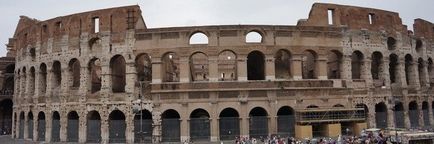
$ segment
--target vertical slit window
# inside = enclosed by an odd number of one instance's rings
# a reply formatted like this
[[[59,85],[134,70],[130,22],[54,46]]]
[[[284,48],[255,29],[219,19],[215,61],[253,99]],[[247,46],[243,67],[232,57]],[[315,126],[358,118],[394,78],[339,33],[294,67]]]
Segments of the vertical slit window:
[[[100,21],[99,17],[94,17],[96,18],[93,18],[94,29],[94,33],[96,33],[100,32]]]
[[[334,19],[333,15],[334,17],[334,10],[332,9],[328,9],[328,23],[329,25],[333,25],[334,23],[333,19]]]
[[[368,16],[369,20],[369,24],[373,24],[374,20],[373,21],[374,15],[375,14],[370,13]]]

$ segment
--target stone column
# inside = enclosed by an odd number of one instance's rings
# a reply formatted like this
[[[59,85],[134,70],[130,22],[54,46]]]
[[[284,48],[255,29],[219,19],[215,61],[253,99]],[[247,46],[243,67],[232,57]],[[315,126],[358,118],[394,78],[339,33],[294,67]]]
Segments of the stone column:
[[[428,66],[429,65],[428,61],[424,61],[423,64],[424,62],[423,72],[424,76],[424,80],[423,87],[429,87],[430,85],[430,77],[429,79],[430,75],[429,77]]]
[[[423,121],[423,116],[422,103],[419,102],[417,103],[418,107],[418,112],[419,116],[418,123],[419,121],[419,126],[421,129],[424,125],[425,127],[424,119]]]
[[[411,128],[410,118],[409,115],[410,117],[409,112],[409,108],[408,103],[403,103],[404,111],[405,128]],[[404,102],[406,102],[405,100]]]
[[[218,56],[209,56],[209,67],[208,65],[209,73],[209,80],[212,81],[219,81],[217,80],[221,77],[219,77],[218,66]]]
[[[108,101],[108,97],[112,92],[112,84],[111,73],[109,65],[105,62],[104,61],[104,65],[101,65],[101,93],[100,91],[101,98],[103,102],[107,102]]]
[[[396,128],[394,121],[395,123],[394,117],[394,113],[393,109],[394,105],[391,105],[387,104],[387,119],[388,119],[387,123],[387,127],[393,127],[395,126]]]
[[[152,58],[152,83],[161,83],[162,81],[162,77],[161,64],[162,66],[161,58]]]
[[[371,59],[366,59],[363,61],[363,65],[364,65],[362,69],[362,76],[361,74],[362,79],[365,79],[367,85],[369,86],[373,86],[373,81],[371,71]]]
[[[293,75],[293,79],[295,80],[299,80],[303,79],[302,74],[302,55],[293,55],[291,61],[291,67],[290,67],[292,75]]]
[[[53,83],[52,85],[53,78],[52,67],[47,65],[47,76],[46,87],[47,85],[45,96],[45,100],[46,98],[45,102],[48,104],[50,104],[52,100],[51,99],[53,88]]]
[[[20,120],[21,120],[20,116],[20,112],[18,111],[17,115],[17,119],[15,129],[15,138],[19,138],[20,130]]]
[[[153,129],[153,141],[151,142],[156,143],[160,143],[162,141],[161,132],[162,132],[161,123],[162,119],[161,118],[161,113],[159,109],[158,108],[154,108],[154,110],[152,110]]]
[[[215,142],[219,141],[220,136],[219,135],[219,118],[218,114],[217,107],[216,103],[212,103],[211,108],[212,108],[210,112],[210,132],[211,130],[210,134],[211,138],[210,136],[212,142]]]
[[[368,117],[369,123],[368,121],[369,127],[373,128],[371,127],[376,127],[376,123],[375,110],[375,106],[369,106],[368,104],[368,108],[369,114],[368,112]]]
[[[248,137],[249,135],[249,120],[247,107],[248,106],[244,103],[241,104],[240,121],[241,121],[240,124],[240,136],[243,137]]]
[[[189,57],[180,57],[180,61],[179,59],[180,65],[180,82],[190,82],[190,68]]]
[[[29,121],[28,117],[28,113],[29,112],[25,111],[24,116],[24,139],[28,139],[29,134],[28,127],[28,119]]]
[[[407,87],[407,83],[405,69],[405,63],[404,59],[399,59],[398,62],[398,70],[397,68],[399,75],[395,76],[397,77],[397,82],[401,84],[401,87]]]
[[[275,78],[275,63],[274,65],[275,60],[274,55],[266,55],[265,62],[265,79],[268,80],[274,80]]]
[[[320,55],[319,55],[317,60],[316,61],[315,71],[316,77],[317,79],[321,79],[323,80],[328,79],[327,70],[327,57]]]
[[[59,112],[60,116],[60,141],[62,142],[66,142],[67,140],[67,128],[68,122],[67,113],[65,111],[61,111]]]
[[[60,91],[61,89],[60,98],[60,102],[62,103],[66,103],[68,101],[68,97],[72,95],[70,93],[69,95],[69,90],[71,82],[71,75],[72,75],[69,69],[68,65],[62,65],[61,75],[62,79],[61,77]]]
[[[36,68],[35,71],[35,77],[34,90],[33,101],[35,104],[39,103],[39,99],[38,98],[40,97],[41,93],[41,83],[40,85],[41,81],[40,83],[41,79],[40,72],[39,68]]]
[[[128,95],[127,101],[132,101],[134,98],[133,93],[134,95],[135,89],[135,84],[138,82],[137,77],[137,73],[134,62],[135,61],[126,64],[126,81],[125,90],[127,97]]]
[[[182,118],[181,119],[180,125],[181,129],[180,127],[181,142],[183,142],[190,139],[189,128],[189,122],[190,122],[189,118],[186,118],[184,117]]]
[[[80,81],[79,92],[80,98],[79,102],[81,103],[85,103],[87,100],[87,94],[91,85],[91,81],[92,77],[89,72],[89,66],[88,68],[86,64],[85,66],[81,66],[80,71]]]
[[[108,143],[109,143],[109,125],[108,123],[109,119],[107,110],[105,110],[101,112],[101,143],[105,144]],[[106,106],[105,104],[104,106]]]
[[[351,61],[352,63],[351,55],[344,55],[342,58],[342,63],[341,61],[340,67],[341,73],[340,71],[341,79],[347,80],[351,80],[352,78],[352,72]]]
[[[418,67],[418,63],[416,62],[412,62],[411,68],[412,72],[412,75],[410,77],[410,81],[411,83],[409,84],[415,88],[419,88],[420,86],[419,78]]]
[[[11,137],[12,139],[16,138],[16,132],[14,131],[16,131],[15,127],[16,129],[16,117],[15,119],[16,113],[15,108],[13,108],[12,117],[12,122],[11,133]],[[15,83],[14,85],[16,85]],[[14,102],[15,104],[15,101]]]
[[[38,124],[39,126],[38,119],[38,113],[35,113],[33,120],[33,132],[32,130],[33,136],[32,140],[34,141],[38,141]]]
[[[382,68],[381,79],[383,80],[384,86],[389,87],[390,87],[391,80],[390,79],[389,65],[390,61],[387,59],[383,59],[382,66],[383,66]]]
[[[134,142],[134,114],[126,114],[126,127],[125,131],[126,143],[133,144]]]
[[[237,58],[237,71],[238,81],[246,81],[248,80],[247,73],[247,59],[246,55],[239,55]]]
[[[23,100],[27,103],[30,103],[31,102],[30,100],[32,99],[31,92],[32,94],[31,89],[31,75],[30,68],[26,71],[25,76],[25,89],[24,87],[25,91],[24,96],[25,100]]]
[[[85,109],[83,108],[85,110],[81,110],[81,113],[79,115],[79,130],[78,128],[79,132],[78,141],[80,143],[85,143],[87,140],[87,113]]]
[[[45,117],[46,115],[45,124],[46,122],[45,127],[46,129],[45,142],[50,143],[52,138],[52,115],[51,111],[47,111],[50,113],[46,113]]]

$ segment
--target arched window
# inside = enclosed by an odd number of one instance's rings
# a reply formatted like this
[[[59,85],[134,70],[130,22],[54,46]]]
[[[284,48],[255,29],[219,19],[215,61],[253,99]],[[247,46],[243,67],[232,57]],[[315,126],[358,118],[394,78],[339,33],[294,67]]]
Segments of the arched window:
[[[162,71],[162,77],[163,82],[179,82],[179,75],[180,71],[179,66],[179,59],[176,53],[170,52],[165,54],[164,54],[162,58],[162,67],[161,65]]]
[[[69,62],[69,66],[70,80],[72,83],[72,87],[74,88],[78,88],[80,85],[80,71],[81,69],[80,62],[76,59],[75,58],[73,59]]]
[[[418,53],[423,51],[423,44],[422,40],[418,39],[416,41],[416,46],[415,47],[417,53],[418,51]]]
[[[126,141],[126,137],[125,132],[126,128],[125,115],[122,111],[118,110],[113,110],[109,115],[109,143],[125,143]]]
[[[30,80],[29,90],[30,90],[29,94],[33,96],[33,95],[35,92],[35,84],[36,86],[35,79],[35,69],[36,68],[32,67],[30,69],[30,76],[29,80]]]
[[[267,111],[263,108],[259,107],[254,107],[249,113],[250,120],[249,127],[249,133],[251,137],[255,138],[266,137],[268,134],[268,115]]]
[[[403,105],[401,102],[397,102],[395,105],[393,110],[394,112],[395,127],[400,128],[405,128],[405,124],[404,117],[405,117]]]
[[[277,120],[278,130],[278,134],[282,136],[294,136],[295,134],[295,116],[294,109],[288,106],[284,106],[279,109],[277,113]]]
[[[102,72],[101,68],[101,64],[99,59],[95,58],[89,62],[89,67],[90,83],[90,87],[91,93],[94,93],[100,91],[101,87],[101,72]]]
[[[327,58],[328,75],[328,79],[340,79],[341,77],[342,57],[342,53],[341,53],[338,51],[332,50],[334,51],[330,51]]]
[[[165,142],[180,142],[180,117],[179,113],[176,110],[170,109],[165,111],[161,114],[161,125],[162,133],[161,131],[162,141]]]
[[[426,82],[425,71],[425,65],[426,65],[423,59],[421,58],[419,58],[418,61],[418,74],[419,78],[420,86],[424,87]]]
[[[396,48],[396,42],[395,38],[391,37],[388,37],[387,40],[387,48],[390,50],[395,50]]]
[[[192,140],[202,140],[209,141],[210,139],[210,119],[209,121],[210,116],[208,112],[206,110],[202,109],[195,109],[190,115],[190,135]]]
[[[291,78],[291,54],[286,50],[280,50],[276,52],[275,57],[275,61],[274,59],[275,65],[275,75],[276,79],[287,79]]]
[[[61,63],[59,61],[55,61],[53,64],[52,73],[53,71],[54,77],[52,83],[53,84],[53,88],[58,90],[61,89],[57,87],[60,87],[61,82],[62,78],[61,73]]]
[[[416,101],[413,101],[409,103],[409,110],[408,115],[409,113],[410,124],[411,128],[415,128],[419,127],[419,112],[418,105]]]
[[[246,34],[246,43],[262,43],[263,41],[263,36],[259,33],[255,31],[252,31]]]
[[[240,129],[239,114],[235,109],[231,108],[226,108],[220,113],[219,118],[219,125],[220,139],[223,140],[234,140],[232,139],[240,134]]]
[[[135,60],[136,65],[137,77],[138,81],[151,81],[152,79],[152,65],[150,56],[147,55],[149,54],[141,54],[136,57],[136,62]]]
[[[247,61],[247,71],[248,80],[264,80],[265,78],[265,59],[264,54],[258,51],[253,51],[248,54]]]
[[[396,83],[399,78],[399,69],[398,71],[399,61],[398,63],[399,59],[398,56],[395,54],[391,54],[389,57],[389,76],[391,83]]]
[[[124,57],[120,55],[117,55],[113,57],[110,62],[111,75],[112,81],[112,90],[114,93],[125,92],[126,78],[126,63]]]
[[[42,63],[40,66],[40,74],[39,72],[40,78],[39,82],[40,90],[41,94],[45,94],[46,93],[47,85],[47,67],[45,63]]]
[[[434,69],[433,60],[430,58],[428,58],[428,71],[429,81],[432,83],[434,83]]]
[[[383,55],[379,52],[374,52],[371,57],[372,58],[371,65],[371,69],[372,79],[376,80],[380,80],[382,77],[383,71],[382,66],[383,68]]]
[[[376,127],[379,128],[386,128],[387,126],[387,121],[388,123],[387,117],[388,119],[387,114],[387,107],[385,103],[383,102],[376,104],[375,107],[375,111]]]
[[[414,81],[414,71],[412,67],[413,67],[413,59],[411,55],[409,54],[408,53],[405,57],[405,74],[407,85],[409,85],[413,83]]]
[[[227,51],[224,51],[219,54],[218,63],[218,72],[220,75],[219,80],[222,81],[229,81],[236,80],[237,78],[237,57],[234,52],[226,50]]]
[[[317,66],[317,62],[316,64],[317,59],[317,55],[314,51],[310,50],[307,50],[303,52],[302,63],[302,75],[303,79],[316,79],[317,77],[317,70],[316,72]]]
[[[361,79],[363,68],[363,54],[359,51],[355,51],[352,53],[351,62],[352,78],[353,79]]]
[[[197,32],[192,35],[191,36],[189,42],[189,44],[208,44],[208,36],[201,32]]]
[[[194,53],[190,58],[190,69],[192,81],[208,81],[209,77],[208,60],[208,58],[206,54],[199,52],[198,53]]]
[[[97,143],[101,141],[101,118],[99,113],[97,112],[99,111],[90,111],[87,115],[87,128],[86,139],[88,143]]]

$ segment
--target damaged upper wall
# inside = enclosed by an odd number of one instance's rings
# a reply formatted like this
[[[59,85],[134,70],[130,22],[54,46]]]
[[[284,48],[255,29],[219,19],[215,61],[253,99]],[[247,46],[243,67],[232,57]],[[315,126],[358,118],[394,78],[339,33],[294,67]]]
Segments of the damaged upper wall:
[[[48,46],[43,44],[48,43],[49,39],[53,39],[54,42],[59,41],[64,37],[67,36],[71,47],[75,49],[79,47],[80,35],[85,33],[90,34],[95,34],[95,19],[99,19],[99,32],[109,32],[111,35],[111,42],[122,42],[125,38],[125,32],[129,29],[146,29],[146,26],[142,17],[140,7],[136,5],[134,6],[129,6],[105,9],[63,16],[44,21],[40,21],[23,16],[21,16],[15,32],[14,37],[10,39],[7,45],[9,51],[14,52],[27,47],[36,47],[37,42],[40,42],[42,51],[46,51]],[[57,47],[54,44],[53,47]]]
[[[428,40],[434,40],[434,24],[428,21],[421,19],[415,19],[413,26],[414,28],[414,35],[417,37],[423,37]]]
[[[374,31],[379,31],[384,30],[390,34],[393,34],[393,32],[398,32],[407,33],[407,29],[405,25],[403,25],[398,13],[370,8],[366,8],[351,6],[331,4],[315,3],[313,5],[307,20],[300,20],[297,25],[300,26],[346,26],[350,29],[366,29]],[[332,14],[332,21],[329,25],[329,9]]]

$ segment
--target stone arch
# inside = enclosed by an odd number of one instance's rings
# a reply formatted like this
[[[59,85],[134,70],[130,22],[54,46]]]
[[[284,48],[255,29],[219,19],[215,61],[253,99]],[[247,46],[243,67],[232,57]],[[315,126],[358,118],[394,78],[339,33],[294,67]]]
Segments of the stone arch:
[[[87,89],[90,89],[91,93],[93,93],[97,92],[101,90],[101,82],[102,76],[101,78],[102,71],[101,66],[101,62],[98,58],[94,58],[90,60],[88,66],[88,73],[90,77],[89,79],[90,83],[89,86],[91,86]]]
[[[399,77],[400,79],[399,72],[399,57],[395,54],[390,54],[389,59],[389,76],[391,83],[395,83],[399,82]]]
[[[342,53],[336,50],[331,50],[333,51],[330,51],[327,57],[328,77],[328,79],[340,79],[342,74],[342,60],[343,56]]]
[[[379,128],[387,128],[388,117],[387,116],[387,107],[385,103],[383,102],[381,102],[375,105],[375,111],[376,127]]]
[[[429,112],[429,103],[427,101],[423,101],[422,104],[422,110],[423,118],[424,126],[427,127],[431,125],[430,123]]]
[[[233,51],[229,50],[225,50],[219,53],[218,62],[218,72],[220,75],[219,81],[232,81],[237,79],[237,56]]]
[[[276,79],[288,79],[292,77],[291,70],[291,61],[292,57],[290,52],[289,51],[284,49],[281,49],[277,51],[274,56],[275,60],[274,59],[275,71],[275,75]]]
[[[162,61],[162,67],[161,65],[162,71],[161,69],[162,75],[162,81],[165,82],[179,82],[180,79],[179,58],[174,52],[169,52],[165,54],[164,54],[161,61]]]
[[[371,65],[371,69],[372,79],[375,80],[380,80],[382,79],[383,69],[382,70],[383,66],[383,56],[381,52],[376,51],[372,53],[371,60],[372,58]]]
[[[424,87],[426,82],[425,71],[425,65],[426,67],[425,61],[421,58],[419,58],[418,61],[418,72],[419,82],[422,87]]]
[[[91,51],[95,52],[102,51],[103,46],[102,44],[102,40],[100,38],[96,37],[92,38],[88,41],[88,43],[90,50]]]
[[[413,63],[413,57],[409,54],[408,53],[405,57],[405,76],[407,84],[408,85],[412,84],[413,82],[414,84],[414,72],[413,68],[412,68],[414,64]]]
[[[396,39],[392,37],[388,37],[387,40],[387,46],[388,50],[395,50],[396,48]]]
[[[416,45],[415,46],[416,52],[420,53],[421,52],[423,51],[423,44],[422,40],[418,39],[416,41]]]
[[[34,126],[33,121],[34,119],[32,111],[29,111],[27,115],[28,115],[27,122],[28,137],[26,138],[30,139],[33,139],[33,132]]]
[[[434,67],[432,58],[428,58],[428,64],[427,62],[428,66],[428,73],[429,81],[432,83],[434,83]]]
[[[232,139],[240,134],[240,127],[239,118],[239,114],[237,110],[233,108],[226,108],[222,110],[219,115],[219,124],[220,140],[234,140]]]
[[[249,53],[247,57],[247,74],[248,80],[265,80],[265,57],[263,53],[259,51],[253,51]]]
[[[250,120],[249,121],[249,132],[250,136],[254,138],[265,137],[268,135],[268,114],[266,110],[264,108],[260,107],[256,107],[252,109],[251,109],[249,113]]]
[[[126,137],[125,132],[126,128],[126,124],[125,120],[126,118],[123,112],[119,110],[113,110],[109,115],[109,142],[112,143],[125,143],[126,141]]]
[[[302,75],[303,79],[316,79],[317,77],[318,72],[317,71],[317,57],[318,57],[316,52],[312,50],[306,50],[303,52],[302,61]]]
[[[40,75],[39,81],[39,85],[40,91],[42,95],[46,93],[47,85],[47,67],[45,63],[41,63],[40,66],[39,77]]]
[[[25,114],[22,110],[20,113],[19,120],[19,126],[18,130],[19,128],[18,138],[20,139],[24,139],[24,132],[25,118]]]
[[[190,115],[190,138],[194,141],[200,141],[204,140],[205,141],[209,141],[210,139],[210,116],[208,112],[205,110],[200,108],[192,111]]]
[[[38,125],[37,130],[38,137],[37,138],[38,141],[45,141],[46,125],[45,117],[45,113],[42,111],[38,113],[38,117],[37,121]]]
[[[126,62],[123,56],[121,55],[116,55],[112,57],[110,61],[111,77],[111,81],[112,89],[113,93],[120,93],[125,92],[126,78]]]
[[[79,116],[77,112],[75,111],[70,111],[67,115],[68,120],[67,123],[67,141],[70,142],[78,142],[79,128]]]
[[[405,128],[405,122],[404,118],[405,116],[404,111],[404,107],[402,102],[397,102],[395,105],[393,111],[394,109],[394,113],[395,127],[398,128]]]
[[[192,81],[208,81],[209,77],[209,70],[208,57],[205,53],[201,52],[195,52],[197,53],[193,53],[190,57],[190,72],[191,76],[190,76]]]
[[[196,32],[192,33],[190,36],[189,43],[190,45],[195,44],[208,44],[209,42],[208,37],[209,36],[204,33],[199,31]]]
[[[134,142],[139,143],[152,143],[153,127],[152,113],[150,111],[146,110],[142,110],[135,114],[134,119]]]
[[[411,128],[415,128],[419,127],[419,112],[418,105],[416,101],[411,101],[409,104],[409,112],[410,124]]]
[[[278,135],[286,137],[289,136],[294,136],[295,134],[295,112],[293,108],[288,106],[282,106],[277,112],[277,131]]]
[[[93,110],[93,111],[88,112],[87,117],[87,126],[86,139],[88,143],[100,143],[101,141],[101,117],[98,111]]]
[[[351,63],[352,75],[352,79],[361,79],[362,77],[362,72],[364,68],[364,58],[363,53],[362,53],[359,51],[354,51],[351,56]]]
[[[148,54],[144,53],[143,53],[136,56],[135,64],[137,75],[137,80],[140,81],[152,81],[152,67],[151,58]]]
[[[70,60],[68,65],[69,67],[70,80],[72,83],[71,87],[74,88],[78,88],[80,85],[80,76],[81,68],[80,61],[78,59],[74,58]]]
[[[11,99],[7,98],[0,101],[0,127],[3,131],[3,134],[11,134],[12,129],[12,120],[13,106],[13,102]]]
[[[29,87],[29,91],[28,93],[32,96],[34,95],[36,83],[35,79],[36,75],[35,74],[36,72],[34,67],[32,67],[34,66],[30,67],[30,75],[29,80],[30,82]]]
[[[54,142],[59,142],[60,140],[60,116],[59,112],[55,111],[52,114],[52,130],[51,128],[52,137],[51,141]]]
[[[179,113],[175,110],[171,109],[168,109],[161,114],[162,122],[161,120],[162,130],[162,141],[165,142],[180,142],[180,117]]]
[[[245,39],[246,41],[244,42],[249,43],[262,43],[264,42],[263,38],[263,34],[261,32],[256,30],[253,30],[249,32],[246,35]]]
[[[62,78],[61,67],[61,63],[58,61],[54,61],[53,64],[52,68],[53,78],[52,82],[53,88],[53,90],[60,90],[60,87]]]

